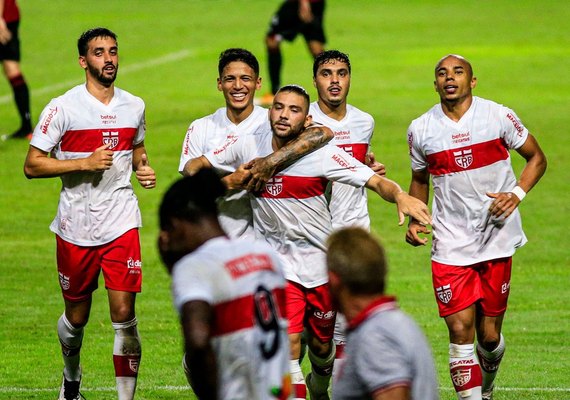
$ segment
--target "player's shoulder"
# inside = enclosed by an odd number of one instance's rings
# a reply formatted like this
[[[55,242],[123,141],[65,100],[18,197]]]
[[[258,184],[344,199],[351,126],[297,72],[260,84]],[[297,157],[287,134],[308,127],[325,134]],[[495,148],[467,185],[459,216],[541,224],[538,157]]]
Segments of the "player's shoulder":
[[[441,108],[441,104],[437,103],[427,110],[427,111],[413,119],[410,124],[410,128],[418,128],[424,126],[431,120],[435,118],[438,119],[443,117],[443,112]]]
[[[366,121],[366,122],[374,124],[374,119],[371,114],[368,113],[351,104],[347,104],[347,113],[351,114],[354,118],[358,118],[360,120]]]
[[[124,102],[127,102],[144,108],[145,104],[143,99],[142,98],[131,93],[130,92],[117,87],[114,88],[115,92],[115,96],[119,99]]]

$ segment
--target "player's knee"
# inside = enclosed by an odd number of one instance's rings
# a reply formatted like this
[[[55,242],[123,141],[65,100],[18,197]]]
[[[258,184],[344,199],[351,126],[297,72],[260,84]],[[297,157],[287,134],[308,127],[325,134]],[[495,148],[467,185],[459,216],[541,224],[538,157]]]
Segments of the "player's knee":
[[[279,51],[279,41],[276,37],[275,35],[270,35],[266,36],[266,46],[269,51]]]
[[[122,323],[130,321],[134,319],[135,317],[134,309],[128,304],[122,304],[114,305],[111,309],[111,320],[115,323]]]
[[[500,333],[498,332],[484,332],[483,334],[478,337],[478,342],[481,347],[488,351],[492,351],[498,347],[500,340]]]

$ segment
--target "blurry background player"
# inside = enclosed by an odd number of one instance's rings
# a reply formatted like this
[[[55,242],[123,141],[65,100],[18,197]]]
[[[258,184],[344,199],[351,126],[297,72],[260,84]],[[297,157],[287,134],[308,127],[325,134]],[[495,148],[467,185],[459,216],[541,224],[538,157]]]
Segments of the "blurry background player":
[[[256,134],[270,130],[268,114],[267,109],[254,105],[254,94],[261,86],[261,79],[259,75],[259,63],[255,56],[247,50],[239,48],[231,48],[223,51],[219,57],[217,87],[224,95],[225,107],[220,108],[213,113],[192,122],[185,135],[179,165],[179,172],[183,175],[188,175],[187,166],[189,161],[234,140],[241,135]],[[277,168],[324,144],[332,138],[332,133],[327,127],[316,126],[308,129],[300,135],[299,140],[290,143],[282,149],[249,164],[247,169],[241,169],[240,179],[247,182],[249,188],[258,189],[271,177]],[[253,237],[252,216],[249,196],[244,189],[229,190],[219,205],[219,218],[225,232],[231,237]]]
[[[395,297],[385,295],[386,276],[388,267],[383,246],[369,233],[360,227],[348,227],[335,232],[327,239],[327,264],[330,289],[335,303],[348,320],[348,335],[345,356],[339,369],[335,374],[333,399],[416,400],[435,400],[439,398],[434,362],[429,345],[422,331],[413,320],[399,309]]]
[[[286,277],[288,281],[286,297],[291,349],[291,371],[295,398],[305,399],[307,387],[312,399],[328,399],[328,388],[335,354],[333,338],[335,314],[328,289],[325,261],[325,242],[332,229],[331,218],[325,196],[325,190],[329,180],[339,181],[357,186],[365,185],[389,202],[397,203],[400,225],[404,220],[404,214],[412,214],[426,222],[430,221],[430,215],[426,205],[404,193],[396,183],[376,174],[369,168],[336,146],[327,145],[302,157],[278,173],[268,182],[263,191],[255,193],[251,200],[257,237],[265,239],[281,256]],[[263,134],[242,136],[233,142],[190,162],[191,171],[212,166],[222,172],[230,172],[249,160],[269,154],[295,139],[313,121],[308,114],[310,101],[308,93],[298,85],[287,85],[279,90],[270,111],[271,130]],[[305,328],[307,333],[308,353],[312,370],[305,380],[299,364],[301,348],[301,334]]]
[[[277,256],[267,243],[260,241],[228,238],[218,222],[216,200],[226,192],[224,186],[213,170],[204,169],[193,176],[183,178],[173,184],[164,196],[160,209],[160,224],[159,249],[162,258],[172,276],[172,288],[173,302],[179,313],[183,332],[185,353],[183,363],[188,381],[199,399],[213,400],[218,399],[288,399],[291,392],[291,382],[289,370],[289,346],[287,334],[287,323],[284,317],[285,307],[285,279]]]
[[[293,41],[298,33],[302,34],[306,42],[311,55],[314,57],[323,52],[326,41],[323,25],[325,5],[325,0],[285,0],[271,19],[269,30],[266,36],[266,45],[267,51],[269,76],[271,83],[271,93],[263,96],[261,100],[261,104],[267,106],[271,105],[273,96],[281,86],[281,79],[282,57],[280,46],[282,40]]]
[[[436,64],[434,86],[441,102],[412,122],[407,132],[412,168],[410,194],[428,204],[430,175],[434,189],[433,212],[432,279],[440,316],[445,319],[449,332],[449,364],[452,381],[459,399],[479,400],[492,398],[493,382],[505,349],[505,343],[501,330],[510,290],[512,256],[516,249],[526,243],[518,207],[528,191],[539,181],[546,169],[546,158],[537,142],[511,109],[488,100],[473,96],[472,91],[477,82],[470,63],[461,56],[447,55]],[[406,238],[407,242],[415,246],[425,245],[428,239],[420,237],[419,233],[429,233],[428,227],[411,218]],[[515,150],[527,161],[518,181],[511,166],[509,149]],[[474,347],[475,334],[477,338],[477,358]]]
[[[58,275],[66,308],[57,325],[64,363],[60,400],[80,399],[79,391],[81,380],[80,353],[84,330],[89,318],[93,291],[97,289],[99,275],[102,269],[108,294],[111,321],[115,333],[113,355],[118,396],[119,400],[130,400],[134,398],[141,353],[135,310],[136,293],[141,291],[142,265],[138,230],[142,223],[138,202],[131,184],[131,175],[135,170],[137,180],[144,189],[155,188],[156,180],[154,171],[149,165],[144,143],[145,133],[145,105],[143,100],[114,86],[119,66],[118,47],[115,34],[106,28],[96,28],[84,32],[78,40],[79,64],[85,71],[86,83],[76,86],[51,102],[44,108],[31,140],[24,168],[27,178],[61,177],[62,187],[57,214],[49,228],[56,234]]]
[[[374,121],[372,116],[347,103],[351,80],[351,64],[348,55],[336,50],[327,50],[317,56],[313,65],[313,83],[317,91],[318,97],[316,102],[311,103],[310,114],[315,122],[328,126],[334,133],[333,139],[330,143],[338,146],[355,158],[373,169],[377,174],[385,175],[385,169],[383,165],[375,161],[373,153],[368,153],[374,129]],[[358,226],[370,230],[370,220],[368,212],[367,191],[365,187],[357,187],[337,182],[331,182],[332,188],[329,207],[332,218],[332,226],[334,230],[347,226]],[[337,314],[334,339],[336,346],[336,357],[334,371],[338,371],[343,352],[345,340],[345,322],[343,314]]]
[[[32,131],[29,90],[20,68],[20,44],[18,32],[20,17],[19,9],[15,0],[0,0],[0,60],[3,66],[3,71],[12,88],[15,102],[20,116],[21,124],[19,129],[10,135],[2,135],[2,141],[11,138],[30,138]]]

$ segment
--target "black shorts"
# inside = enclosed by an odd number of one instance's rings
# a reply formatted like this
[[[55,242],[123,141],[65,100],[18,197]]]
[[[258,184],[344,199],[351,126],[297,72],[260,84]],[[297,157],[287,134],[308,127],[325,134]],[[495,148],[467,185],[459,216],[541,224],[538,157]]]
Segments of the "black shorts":
[[[20,61],[20,43],[18,33],[18,29],[19,21],[11,22],[6,24],[8,28],[12,34],[12,37],[9,42],[4,45],[0,44],[0,61],[7,60]]]
[[[294,40],[297,34],[301,33],[307,42],[312,41],[317,41],[322,43],[326,43],[326,39],[323,27],[323,20],[325,4],[324,0],[317,2],[311,2],[311,7],[314,18],[312,22],[307,24],[302,22],[298,15],[298,1],[285,0],[277,12],[272,18],[267,36],[279,36],[288,41]]]

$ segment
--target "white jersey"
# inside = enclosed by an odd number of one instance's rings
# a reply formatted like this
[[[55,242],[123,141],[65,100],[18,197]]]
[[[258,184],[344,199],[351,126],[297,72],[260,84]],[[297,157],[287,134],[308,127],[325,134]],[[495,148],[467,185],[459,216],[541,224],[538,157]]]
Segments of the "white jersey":
[[[451,121],[443,112],[440,104],[434,106],[426,113],[411,123],[408,132],[412,170],[417,171],[427,169],[432,177],[434,195],[433,208],[433,232],[432,259],[441,263],[453,265],[468,265],[487,260],[512,256],[517,248],[525,244],[527,240],[522,229],[521,218],[517,208],[507,219],[494,217],[487,211],[493,199],[487,196],[487,192],[508,192],[516,186],[516,179],[510,161],[509,149],[516,149],[523,145],[529,133],[513,111],[508,108],[488,100],[474,97],[471,107],[458,122]]]
[[[334,145],[326,145],[321,148],[304,156],[269,180],[262,192],[252,196],[252,205],[255,231],[257,236],[267,241],[281,255],[286,278],[309,288],[324,284],[328,281],[325,262],[326,240],[332,229],[331,218],[325,195],[325,190],[329,180],[345,183],[362,187],[375,172]],[[265,156],[273,152],[271,143],[273,134],[269,131],[262,135],[242,137],[230,144],[205,155],[216,169],[240,165],[246,160]]]
[[[285,307],[285,283],[278,257],[266,243],[248,240],[221,237],[210,240],[175,264],[172,273],[172,291],[175,307],[181,312],[183,305],[191,301],[205,301],[213,307],[212,339],[211,343],[215,353],[218,369],[219,399],[277,399],[279,390],[290,386],[289,361],[289,345],[287,333],[287,322],[284,317]]]
[[[181,172],[188,161],[194,158],[199,157],[221,146],[226,142],[231,143],[236,137],[246,134],[255,134],[269,129],[268,111],[264,108],[255,106],[251,115],[239,124],[235,124],[228,119],[226,107],[221,108],[212,114],[192,122],[187,131],[183,144],[178,171]],[[230,191],[218,204],[220,222],[225,232],[231,237],[245,237],[253,239],[252,216],[248,192],[242,190]],[[231,173],[235,170],[227,170],[223,173]]]
[[[30,144],[43,151],[49,152],[60,161],[87,157],[104,144],[110,144],[109,150],[113,150],[113,163],[110,169],[102,172],[77,172],[61,176],[62,186],[57,214],[50,227],[53,232],[67,241],[80,246],[95,246],[110,242],[129,230],[141,226],[141,218],[137,200],[131,184],[133,147],[144,140],[145,132],[145,108],[143,100],[115,87],[113,99],[107,106],[92,96],[83,84],[73,88],[61,96],[52,100],[44,109],[36,126]]]
[[[315,121],[330,128],[334,134],[331,144],[337,145],[362,163],[365,163],[365,159],[368,152],[374,129],[374,121],[372,116],[348,104],[346,114],[342,120],[338,121],[324,114],[319,107],[317,102],[312,102],[310,108],[310,113]],[[333,229],[338,229],[347,226],[358,226],[370,230],[370,220],[368,212],[367,191],[364,187],[356,187],[337,182],[333,182],[330,202],[329,206],[332,218]]]

